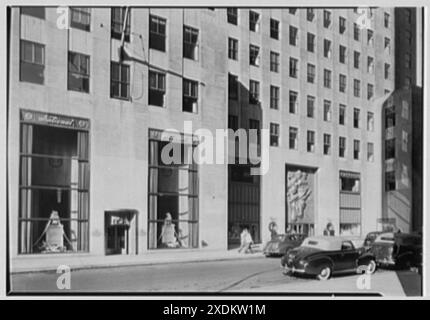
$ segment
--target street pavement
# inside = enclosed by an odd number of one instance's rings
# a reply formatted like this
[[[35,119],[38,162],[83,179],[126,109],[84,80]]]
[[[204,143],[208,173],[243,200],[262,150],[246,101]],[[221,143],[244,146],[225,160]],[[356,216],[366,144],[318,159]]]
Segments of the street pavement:
[[[257,256],[245,260],[241,259],[235,260],[165,264],[121,267],[72,270],[70,280],[70,289],[57,289],[57,280],[60,275],[53,271],[43,272],[12,274],[11,279],[12,292],[29,294],[37,292],[50,293],[120,293],[128,292],[139,293],[204,293],[245,293],[250,292],[283,293],[306,292],[352,292],[356,293],[371,292],[379,292],[387,296],[405,296],[405,286],[416,288],[419,277],[403,274],[405,282],[401,284],[395,271],[379,270],[371,277],[371,289],[357,288],[357,274],[331,278],[327,281],[320,281],[310,278],[284,276],[280,270],[280,259]]]

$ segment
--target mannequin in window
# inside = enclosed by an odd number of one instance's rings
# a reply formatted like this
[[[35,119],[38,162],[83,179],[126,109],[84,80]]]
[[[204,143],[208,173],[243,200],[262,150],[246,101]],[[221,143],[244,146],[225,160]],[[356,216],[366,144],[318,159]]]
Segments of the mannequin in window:
[[[163,246],[170,248],[174,248],[179,246],[177,239],[175,229],[175,225],[176,224],[172,223],[172,218],[171,213],[167,212],[165,217],[160,236]]]

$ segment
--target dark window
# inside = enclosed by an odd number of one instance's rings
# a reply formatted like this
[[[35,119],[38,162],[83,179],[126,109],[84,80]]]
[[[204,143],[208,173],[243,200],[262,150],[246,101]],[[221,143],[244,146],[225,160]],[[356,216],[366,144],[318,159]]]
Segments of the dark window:
[[[166,87],[166,75],[163,73],[150,70],[149,73],[149,105],[159,106],[162,107],[164,106]]]
[[[388,128],[394,127],[396,124],[396,120],[395,105],[388,107],[385,110],[385,127]]]
[[[234,115],[229,115],[228,118],[228,128],[234,130],[234,131],[238,130],[238,117]]]
[[[121,8],[117,7],[111,9],[111,37],[117,39],[121,40],[123,31],[124,28],[124,41],[130,41],[130,10],[125,9],[127,8]],[[124,20],[126,19],[125,30],[124,27]],[[126,16],[125,17],[127,11],[127,19]]]
[[[390,39],[386,37],[384,39],[384,50],[386,50],[389,54],[390,52],[391,47],[390,43]]]
[[[330,26],[331,22],[331,12],[326,10],[324,10],[324,19],[323,24],[325,28],[328,28]]]
[[[339,77],[339,91],[344,93],[346,89],[346,76],[342,74],[340,74]]]
[[[229,59],[236,60],[238,60],[238,40],[231,38],[229,38],[228,41],[228,55]]]
[[[367,130],[370,131],[374,131],[374,113],[370,112],[368,112],[367,121]]]
[[[316,82],[315,81],[315,65],[312,64],[308,64],[307,67],[307,82],[312,83]]]
[[[367,142],[367,159],[369,162],[373,162],[374,160],[374,144],[369,142],[368,144]]]
[[[307,33],[307,50],[310,52],[314,52],[315,48],[315,35],[311,33]]]
[[[289,130],[289,149],[291,149],[296,150],[298,146],[298,128],[292,127],[290,127]]]
[[[356,69],[360,68],[360,52],[354,51],[354,68],[358,68]]]
[[[342,34],[346,31],[346,19],[342,17],[339,17],[339,33]]]
[[[330,155],[331,151],[331,135],[329,134],[324,134],[323,137],[323,151],[324,155]]]
[[[315,146],[315,132],[313,131],[307,131],[307,151],[310,152],[314,152]]]
[[[360,28],[357,23],[354,23],[354,40],[359,41],[360,39],[360,32],[361,32]]]
[[[296,8],[289,8],[289,13],[293,15],[295,15],[295,14],[297,10]]]
[[[45,53],[45,46],[41,44],[24,40],[21,40],[20,44],[20,81],[31,82],[31,83],[42,84],[44,83]]]
[[[354,79],[353,84],[353,89],[355,98],[356,97],[360,97],[360,87],[361,85],[360,80]]]
[[[307,20],[311,22],[314,20],[315,14],[314,9],[312,8],[308,8],[307,11]]]
[[[228,90],[229,99],[236,100],[238,99],[238,77],[229,73],[228,82],[228,86],[229,92]]]
[[[346,138],[344,137],[339,137],[339,157],[343,158],[345,157],[346,143]]]
[[[331,120],[331,101],[327,100],[324,100],[324,108],[323,117],[324,121],[330,122]]]
[[[367,99],[369,100],[373,97],[374,93],[374,86],[372,84],[368,84],[367,87]]]
[[[249,103],[252,104],[259,104],[259,83],[258,81],[250,80],[250,84],[249,99]]]
[[[385,142],[385,159],[394,159],[396,154],[396,139],[394,138],[390,139],[387,139]]]
[[[250,57],[249,55],[250,63],[250,65],[257,66],[259,66],[260,62],[259,51],[260,50],[258,46],[252,45],[250,45],[249,50]]]
[[[151,15],[150,17],[149,38],[149,48],[165,52],[166,50],[166,19],[156,16]]]
[[[196,29],[191,27],[185,26],[184,25],[183,32],[184,32],[183,39],[183,56],[186,58],[194,60],[198,60],[198,37],[199,31]]]
[[[326,39],[324,39],[324,57],[329,58],[331,57],[331,41]]]
[[[384,26],[387,28],[389,28],[390,24],[390,16],[389,14],[385,12],[384,15]]]
[[[324,69],[324,87],[329,88],[331,88],[331,71],[326,69]]]
[[[111,97],[114,98],[125,99],[129,99],[130,95],[130,75],[129,66],[125,64],[121,64],[116,62],[111,62]]]
[[[395,173],[394,171],[390,171],[385,173],[385,190],[387,191],[391,191],[396,189],[396,182]]]
[[[42,19],[45,19],[45,7],[41,6],[34,7],[28,6],[24,6],[20,8],[21,12],[21,14],[26,15],[27,15]]]
[[[293,46],[295,46],[297,45],[298,35],[298,29],[296,27],[290,26],[289,29],[289,44]]]
[[[270,108],[273,109],[278,109],[279,107],[279,94],[280,90],[279,87],[274,86],[270,86]]]
[[[279,146],[279,124],[271,123],[270,124],[270,146]]]
[[[339,62],[342,63],[346,63],[346,47],[341,45],[339,47]]]
[[[384,77],[385,79],[389,79],[390,75],[390,64],[386,63],[384,65]]]
[[[372,46],[374,42],[374,35],[373,37],[374,33],[373,30],[368,29],[367,32],[367,41],[369,46]]]
[[[348,172],[342,171],[340,173],[340,191],[344,191],[354,193],[360,193],[360,175],[356,173],[352,172]]]
[[[292,114],[296,114],[298,109],[298,93],[290,90],[289,93],[289,112]]]
[[[228,23],[230,23],[236,25],[238,24],[238,9],[236,8],[227,8],[227,19]]]
[[[354,128],[359,128],[360,126],[360,110],[356,108],[354,108],[353,120],[353,124]]]
[[[271,38],[275,39],[279,39],[279,21],[278,21],[274,19],[270,19],[270,34]]]
[[[345,125],[346,106],[342,104],[340,104],[339,107],[339,124],[341,125]]]
[[[311,96],[307,96],[307,117],[312,118],[314,118],[315,104],[315,97]]]
[[[91,17],[91,8],[76,7],[72,7],[70,8],[71,18],[71,27],[79,29],[86,31],[90,31]]]
[[[196,113],[197,111],[198,97],[198,82],[196,81],[191,80],[187,79],[183,79],[183,108],[182,108],[184,112],[192,112]]]
[[[71,90],[85,92],[89,93],[90,66],[90,58],[89,56],[73,52],[68,52],[68,90]]]
[[[354,159],[358,160],[360,157],[360,141],[358,140],[354,140],[353,145],[353,149],[354,147],[353,153]]]
[[[259,30],[259,15],[258,13],[253,11],[249,11],[249,25],[250,31],[258,32]]]
[[[289,69],[289,73],[290,77],[297,78],[298,72],[298,60],[294,58],[290,58]]]
[[[367,62],[368,68],[367,68],[368,73],[373,74],[374,70],[374,61],[373,57],[368,57]]]
[[[271,51],[270,56],[270,71],[278,73],[279,71],[279,53],[278,53]]]

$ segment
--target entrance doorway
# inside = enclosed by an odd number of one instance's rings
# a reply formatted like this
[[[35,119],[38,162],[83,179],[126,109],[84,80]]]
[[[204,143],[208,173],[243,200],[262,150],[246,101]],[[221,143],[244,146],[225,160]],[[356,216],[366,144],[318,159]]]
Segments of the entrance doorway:
[[[137,254],[138,243],[137,232],[137,210],[121,209],[122,210],[106,211],[105,214],[105,249],[106,255],[121,254]]]

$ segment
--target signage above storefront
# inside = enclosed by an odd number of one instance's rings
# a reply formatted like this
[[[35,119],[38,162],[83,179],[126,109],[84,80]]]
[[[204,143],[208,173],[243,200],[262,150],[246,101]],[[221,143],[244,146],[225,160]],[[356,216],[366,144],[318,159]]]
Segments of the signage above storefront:
[[[29,110],[21,110],[20,117],[21,121],[31,123],[42,125],[46,125],[80,130],[90,130],[90,120],[86,119],[61,115]]]

